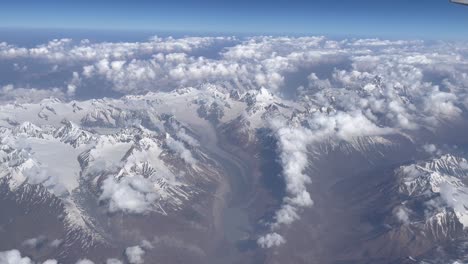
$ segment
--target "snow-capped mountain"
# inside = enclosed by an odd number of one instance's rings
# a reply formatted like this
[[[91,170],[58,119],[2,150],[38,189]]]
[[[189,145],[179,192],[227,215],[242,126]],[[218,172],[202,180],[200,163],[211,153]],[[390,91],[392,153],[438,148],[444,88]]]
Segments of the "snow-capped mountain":
[[[85,131],[81,129],[70,121],[64,120],[62,126],[58,128],[54,131],[53,136],[61,141],[61,142],[72,145],[75,148],[79,147],[79,146],[88,144],[94,140],[89,132]]]
[[[339,99],[347,93],[327,92],[320,100],[312,98],[295,101],[283,99],[265,89],[230,92],[221,86],[206,85],[198,89],[185,88],[167,92],[148,93],[144,95],[130,95],[117,99],[109,98],[66,102],[51,98],[38,103],[8,104],[0,106],[1,143],[0,162],[2,180],[14,197],[23,197],[12,202],[18,203],[36,199],[56,204],[66,237],[61,253],[66,261],[74,247],[87,250],[107,249],[128,234],[123,231],[141,218],[158,219],[159,223],[185,221],[195,237],[211,229],[220,230],[227,220],[219,218],[231,188],[246,188],[240,183],[225,183],[227,170],[240,171],[234,177],[246,178],[246,168],[263,169],[257,162],[262,162],[265,147],[276,146],[273,159],[284,168],[285,193],[273,216],[269,219],[257,214],[253,208],[235,210],[249,210],[249,216],[275,230],[294,221],[302,221],[298,215],[323,205],[315,205],[310,197],[318,198],[309,192],[311,179],[328,182],[318,176],[332,161],[351,162],[349,168],[354,170],[359,164],[368,169],[380,163],[390,167],[399,162],[407,162],[409,157],[394,154],[418,144],[412,132],[386,127],[389,121],[386,116],[372,124],[355,111],[344,111]],[[381,207],[384,221],[367,234],[376,241],[375,245],[365,245],[372,253],[376,245],[391,244],[393,249],[388,249],[388,255],[410,253],[419,260],[432,245],[462,238],[468,214],[464,203],[466,190],[467,162],[463,157],[447,154],[436,158],[399,166],[394,172],[395,177],[387,187],[398,200]],[[231,151],[253,156],[252,160],[245,160],[218,148],[220,144],[230,146]],[[371,192],[366,184],[357,188],[378,200],[387,199]],[[275,242],[265,242],[266,247],[284,243],[281,237]],[[416,245],[402,250],[401,244],[417,241]],[[366,127],[366,134],[354,127],[353,123]],[[253,232],[245,235],[249,241],[260,234]],[[241,224],[247,229],[253,225],[250,220]],[[332,185],[344,179],[337,178],[325,185]],[[147,222],[134,230],[148,229]],[[272,196],[261,193],[261,197],[270,201]],[[344,252],[342,258],[357,259]],[[347,172],[338,168],[335,174],[340,175]],[[276,235],[267,235],[262,241],[272,239]],[[358,203],[371,203],[367,197]],[[325,162],[323,157],[333,157]],[[123,226],[117,231],[114,226]],[[368,204],[363,208],[374,208]],[[254,201],[251,206],[258,206]]]
[[[86,250],[102,245],[112,244],[112,236],[103,217],[107,213],[115,214],[119,213],[141,215],[159,214],[163,217],[175,217],[178,213],[194,206],[199,197],[210,191],[207,187],[219,181],[220,169],[201,146],[190,126],[178,121],[172,114],[160,113],[150,106],[158,102],[136,99],[115,100],[109,99],[65,103],[54,99],[47,99],[38,104],[2,106],[1,117],[2,121],[0,157],[1,181],[15,198],[11,202],[28,204],[38,200],[57,205],[58,210],[62,210],[59,214],[66,238],[63,250],[68,251],[76,247]],[[125,109],[115,107],[129,104]]]
[[[405,165],[396,170],[396,174],[399,179],[399,192],[405,197],[402,207],[396,212],[397,216],[403,220],[408,224],[417,226],[422,224],[427,232],[436,239],[451,239],[463,236],[464,230],[468,227],[467,216],[468,213],[467,208],[468,200],[466,195],[467,191],[468,162],[465,158],[451,154],[444,154],[440,156],[429,160],[417,162],[409,165]]]

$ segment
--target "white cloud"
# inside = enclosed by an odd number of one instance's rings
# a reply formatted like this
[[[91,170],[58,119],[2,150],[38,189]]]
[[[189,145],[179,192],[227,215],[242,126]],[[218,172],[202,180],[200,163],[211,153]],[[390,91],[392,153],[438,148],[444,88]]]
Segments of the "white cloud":
[[[440,149],[439,151],[436,145],[432,144],[427,144],[423,145],[424,152],[425,151],[430,154],[439,154],[437,155],[441,154],[441,153]]]
[[[144,261],[143,257],[145,253],[143,249],[141,247],[137,246],[132,246],[134,247],[130,247],[126,248],[125,253],[126,256],[129,263],[132,264],[140,264],[144,263]]]
[[[189,53],[218,44],[232,42],[236,39],[232,37],[197,37],[175,38],[169,37],[167,38],[153,37],[145,42],[121,42],[115,43],[109,42],[93,43],[88,40],[84,40],[80,42],[75,42],[71,39],[56,39],[29,49],[8,44],[4,42],[0,43],[0,58],[25,58],[44,59],[56,63],[73,63],[79,61],[95,61],[108,58],[115,59],[131,59],[146,55],[147,56],[159,53],[171,53],[180,52]]]
[[[146,250],[150,250],[154,248],[153,244],[149,241],[147,240],[143,240],[141,243],[141,247]]]
[[[176,136],[186,143],[191,146],[199,146],[199,142],[191,136],[187,134],[184,128],[180,128],[176,133]]]
[[[72,77],[67,86],[66,92],[69,97],[70,97],[74,96],[76,91],[78,87],[81,83],[81,79],[78,72],[74,72],[72,73]]]
[[[22,245],[25,246],[32,248],[35,248],[39,246],[44,243],[47,239],[45,236],[39,236],[39,237],[28,239],[24,241],[23,241]]]
[[[46,98],[52,97],[59,98],[64,98],[64,93],[58,88],[41,89],[31,88],[16,87],[10,84],[0,88],[0,101],[8,102],[27,103],[36,103]]]
[[[308,163],[307,154],[307,147],[313,138],[314,136],[309,129],[291,128],[286,126],[278,129],[276,133],[277,135],[280,153],[280,157],[283,165],[283,172],[286,183],[286,190],[292,197],[291,201],[298,205],[304,206],[308,206],[312,205],[312,201],[306,190],[306,184],[311,182],[310,178],[303,173]]]
[[[283,205],[275,214],[272,228],[275,229],[284,224],[288,225],[299,219],[299,208],[312,206],[313,202],[307,189],[307,185],[312,182],[311,177],[304,172],[310,163],[308,156],[308,146],[313,143],[329,138],[335,138],[339,140],[351,141],[353,138],[367,136],[384,135],[392,132],[392,129],[378,127],[361,113],[356,111],[349,113],[339,112],[335,114],[326,115],[322,114],[313,115],[309,121],[310,128],[294,127],[280,120],[272,120],[271,126],[278,141],[278,149],[283,169],[283,175],[286,185],[287,196],[283,200]]]
[[[22,257],[20,251],[14,249],[8,251],[0,252],[0,264],[32,264],[37,263],[32,261],[29,257]],[[43,262],[41,263],[43,264],[58,264],[57,260],[53,259],[49,259]],[[82,264],[88,264],[86,263],[79,263]]]
[[[468,161],[464,161],[460,163],[460,167],[464,170],[468,170]]]
[[[63,242],[63,241],[59,239],[55,239],[50,242],[50,246],[56,248],[60,246]]]
[[[464,55],[461,51],[441,45],[430,45],[420,41],[365,39],[335,41],[320,37],[252,37],[241,40],[229,37],[212,37],[160,38],[156,37],[147,41],[122,43],[93,43],[89,41],[76,42],[69,39],[55,40],[30,49],[16,47],[2,42],[0,46],[0,57],[42,59],[48,61],[51,65],[74,64],[82,68],[82,72],[73,72],[73,77],[62,90],[71,97],[86,79],[101,78],[110,82],[113,90],[125,93],[139,93],[147,91],[174,89],[183,86],[198,86],[208,83],[232,86],[242,90],[258,89],[262,86],[278,93],[287,82],[287,75],[305,68],[305,77],[309,76],[310,87],[325,88],[359,88],[371,91],[379,91],[371,81],[376,75],[384,78],[386,89],[400,87],[414,91],[419,87],[423,88],[428,70],[450,72],[452,76],[443,81],[446,86],[460,87],[468,78],[464,77],[463,61]],[[213,48],[218,45],[225,45],[225,49],[212,58],[203,57],[196,54],[197,50]],[[331,67],[323,74],[308,69],[321,64],[325,63]],[[340,65],[346,62],[351,62],[352,68]],[[457,110],[450,105],[450,114]],[[440,104],[439,111],[445,109],[444,104]],[[439,103],[447,101],[443,99]]]
[[[286,242],[284,238],[280,235],[276,233],[271,233],[261,237],[257,240],[258,245],[262,247],[263,248],[269,248],[279,246],[282,244],[284,244]]]
[[[401,206],[399,206],[394,209],[393,212],[396,218],[403,224],[409,224],[410,222],[410,210],[403,205]]]
[[[196,160],[192,155],[192,154],[189,149],[186,148],[183,142],[178,141],[173,138],[168,134],[166,134],[166,143],[169,149],[173,151],[179,155],[185,162],[191,165],[195,165],[197,161]]]
[[[17,250],[10,250],[8,251],[0,252],[0,263],[3,264],[33,264],[32,260],[30,258],[26,257],[22,257],[20,252]]]
[[[124,177],[118,181],[111,177],[107,178],[103,183],[101,189],[102,189],[102,193],[99,199],[104,200],[109,202],[109,211],[112,212],[122,211],[132,213],[144,213],[150,211],[158,196],[152,188],[152,182],[141,176],[138,175],[130,177]]]
[[[27,168],[22,171],[23,175],[27,178],[29,184],[40,184],[47,188],[50,192],[57,196],[63,196],[69,194],[66,188],[60,181],[57,177],[52,176],[53,174],[49,172],[46,166],[39,164],[38,165]]]
[[[67,95],[69,96],[73,96],[75,93],[77,88],[76,85],[70,84],[68,84],[67,87]]]

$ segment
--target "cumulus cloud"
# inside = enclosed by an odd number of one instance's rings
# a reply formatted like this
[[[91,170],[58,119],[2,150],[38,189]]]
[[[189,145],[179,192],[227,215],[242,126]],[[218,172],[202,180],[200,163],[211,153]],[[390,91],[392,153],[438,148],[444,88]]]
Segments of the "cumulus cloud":
[[[397,219],[399,221],[403,224],[405,224],[405,225],[410,223],[410,208],[409,210],[406,206],[402,205],[403,206],[399,206],[394,209],[393,212],[394,215]]]
[[[215,45],[225,43],[229,43],[236,40],[232,37],[197,37],[175,38],[170,37],[164,38],[155,36],[144,42],[122,42],[114,43],[110,42],[94,43],[86,39],[78,42],[71,39],[55,39],[35,47],[29,48],[18,47],[4,42],[0,43],[0,58],[12,59],[13,58],[30,58],[47,60],[56,63],[67,63],[79,61],[87,61],[100,60],[110,58],[115,60],[122,59],[130,59],[160,53],[172,53],[181,52],[188,53]]]
[[[21,252],[15,249],[7,251],[1,252],[0,253],[0,264],[40,264],[38,263],[33,261],[28,257],[23,257],[21,256]],[[58,262],[54,259],[49,259],[43,262],[41,263],[43,264],[57,264]]]
[[[59,239],[55,239],[51,241],[49,245],[54,248],[56,248],[60,246],[63,242],[63,241]]]
[[[96,89],[96,80],[106,79],[113,84],[112,90],[131,91],[137,92],[142,89],[151,90],[151,85],[147,82],[153,82],[159,88],[169,85],[162,77],[159,69],[166,66],[158,66],[155,57],[167,57],[168,63],[176,63],[180,58],[176,55],[187,56],[193,54],[198,56],[202,54],[211,55],[204,50],[237,42],[235,37],[201,37],[169,38],[152,37],[148,41],[136,42],[102,42],[94,43],[88,40],[76,41],[69,39],[58,39],[30,48],[19,47],[5,42],[0,43],[0,58],[15,62],[11,71],[17,71],[18,65],[27,64],[22,68],[21,75],[28,79],[39,80],[39,83],[54,83],[63,84],[59,88],[65,95],[72,96],[83,86],[89,89]],[[70,72],[75,72],[78,67],[83,70],[72,75],[72,79],[67,82],[54,82],[59,73]],[[97,77],[91,80],[85,80],[91,77]],[[168,75],[169,69],[164,72]]]
[[[307,145],[311,142],[313,135],[310,130],[305,129],[293,128],[276,124],[276,126],[280,126],[276,133],[277,135],[280,153],[281,162],[283,167],[283,175],[285,179],[286,189],[288,196],[284,199],[284,203],[280,210],[277,211],[275,215],[275,226],[282,224],[289,224],[298,218],[296,207],[305,207],[310,206],[314,203],[306,189],[306,185],[312,182],[310,177],[305,174],[304,171],[308,163],[307,154]]]
[[[59,197],[65,196],[69,193],[66,188],[60,181],[57,177],[51,176],[52,174],[50,173],[45,165],[37,164],[38,165],[27,168],[23,170],[23,174],[27,179],[29,184],[40,184],[47,188],[50,192]]]
[[[39,237],[28,239],[24,241],[23,241],[22,245],[25,246],[36,249],[40,247],[46,243],[47,239],[45,236],[39,236]]]
[[[468,161],[464,160],[464,161],[460,163],[460,167],[464,170],[468,170]]]
[[[153,204],[157,200],[158,196],[152,188],[152,182],[141,176],[137,175],[130,177],[124,177],[118,181],[111,177],[107,178],[103,183],[101,188],[102,192],[100,196],[100,200],[108,201],[109,205],[109,211],[112,212],[122,211],[132,213],[142,213],[149,212],[152,208]]]
[[[429,154],[434,155],[442,155],[443,151],[436,146],[437,145],[431,144],[426,144],[422,146],[423,150]]]
[[[77,72],[73,72],[72,75],[72,77],[70,81],[67,85],[67,87],[66,91],[67,95],[71,97],[71,96],[75,95],[77,88],[80,85],[81,81],[81,80],[78,73]]]
[[[125,253],[125,255],[127,259],[130,264],[140,264],[144,263],[144,261],[143,257],[145,253],[143,249],[139,246],[132,246],[134,247],[130,247],[126,248]]]
[[[451,73],[444,81],[431,82],[432,74],[438,70],[430,66],[436,63],[443,63],[447,72],[458,72],[461,65],[458,59],[440,47],[430,47],[421,41],[389,41],[376,39],[358,40],[345,40],[341,42],[325,44],[326,39],[316,41],[313,47],[302,48],[303,43],[287,48],[279,49],[278,54],[286,51],[284,65],[277,57],[275,66],[276,72],[283,75],[289,69],[297,70],[296,61],[307,62],[313,51],[332,49],[349,59],[350,66],[339,69],[340,65],[320,74],[313,72],[308,75],[307,84],[298,90],[299,99],[306,102],[307,111],[296,121],[282,117],[274,117],[270,125],[278,142],[278,150],[285,180],[287,196],[283,199],[283,203],[274,216],[274,221],[271,225],[272,230],[276,230],[282,225],[289,225],[300,218],[301,208],[314,205],[306,186],[311,183],[313,178],[305,172],[310,164],[307,147],[328,138],[338,141],[351,141],[359,137],[371,137],[416,130],[422,127],[432,128],[443,122],[459,118],[463,112],[465,92],[460,91],[460,86],[450,85],[457,82]],[[243,57],[242,45],[249,51],[260,45],[254,40],[231,48],[232,53],[229,58]],[[323,53],[318,57],[330,60],[329,54]],[[426,150],[432,152],[437,151],[431,146],[424,146]],[[248,55],[258,61],[263,56],[259,55]],[[267,87],[277,96],[277,91],[271,87]],[[398,211],[402,220],[405,215]],[[464,80],[461,75],[457,79]],[[244,57],[247,62],[251,59]]]
[[[26,257],[22,257],[20,252],[17,250],[10,250],[8,251],[0,252],[0,263],[5,264],[33,264],[32,260],[30,258]]]
[[[188,134],[186,132],[184,128],[180,128],[176,133],[176,136],[186,143],[191,146],[199,146],[199,142],[191,136]]]
[[[207,37],[203,38],[154,38],[147,42],[129,43],[92,43],[85,41],[77,44],[70,40],[55,40],[31,49],[20,48],[4,43],[0,48],[0,57],[41,59],[52,64],[60,63],[60,67],[65,67],[64,62],[80,65],[82,70],[77,77],[74,73],[72,79],[63,89],[70,97],[86,80],[103,79],[112,84],[112,90],[128,93],[136,93],[144,91],[164,89],[173,89],[182,86],[197,86],[207,83],[216,83],[250,89],[263,86],[276,90],[284,84],[285,78],[284,73],[291,72],[305,64],[320,61],[324,55],[334,56],[332,52],[328,52],[323,50],[317,51],[326,42],[323,37],[312,37],[295,39],[266,37],[249,39],[233,47],[228,47],[221,53],[219,58],[209,58],[201,56],[196,56],[196,50],[208,48],[220,44],[227,44],[240,41],[233,38],[225,37],[219,38]]]
[[[273,247],[278,246],[285,243],[286,242],[284,238],[280,235],[276,233],[271,233],[261,237],[257,240],[257,243],[263,248],[269,248]]]
[[[321,114],[313,115],[309,121],[309,128],[291,126],[281,120],[272,119],[271,125],[278,142],[278,150],[283,170],[283,175],[286,185],[287,196],[283,199],[283,203],[280,209],[274,214],[274,222],[270,224],[273,229],[277,229],[283,224],[288,225],[299,219],[299,212],[300,208],[313,206],[313,202],[307,189],[307,185],[312,182],[311,177],[304,172],[310,163],[308,156],[308,147],[313,143],[319,142],[328,138],[335,138],[339,140],[351,141],[353,138],[365,136],[385,135],[392,132],[392,129],[379,127],[359,112],[338,112],[338,113],[327,115]]]
[[[460,187],[456,186],[452,183],[442,182],[440,186],[439,192],[441,197],[445,204],[446,204],[460,214],[460,220],[465,226],[468,222],[466,215],[468,214],[467,203],[468,205],[468,193],[467,195],[468,188],[464,187]]]
[[[463,77],[463,53],[449,53],[443,44],[430,46],[422,41],[414,41],[370,39],[358,39],[337,41],[319,37],[252,37],[240,39],[229,37],[207,37],[163,38],[155,37],[143,42],[101,43],[93,43],[87,40],[77,41],[66,39],[57,39],[33,48],[24,48],[5,43],[0,43],[0,58],[19,59],[27,58],[44,61],[70,73],[72,77],[62,88],[63,93],[72,96],[84,85],[95,83],[96,80],[104,80],[111,84],[112,90],[124,93],[139,93],[147,91],[175,89],[185,85],[197,87],[206,83],[211,83],[235,88],[241,90],[257,89],[264,87],[272,91],[279,92],[289,84],[289,74],[304,72],[304,76],[298,77],[309,79],[311,86],[318,88],[338,87],[343,88],[357,87],[375,91],[375,85],[369,82],[375,76],[383,76],[387,85],[411,89],[424,84],[428,72],[437,73],[437,71],[452,72],[440,85],[458,87],[468,78]],[[440,107],[434,110],[444,110],[447,99],[445,93],[428,100],[439,100]],[[207,56],[196,51],[211,49],[215,56]],[[457,111],[455,107],[449,104],[448,112],[453,113]],[[220,50],[215,48],[219,46],[225,48]],[[345,66],[350,63],[352,67]]]
[[[143,240],[141,243],[141,247],[146,250],[150,250],[154,248],[153,244],[149,241],[147,240]]]
[[[423,145],[423,148],[426,152],[431,153],[431,154],[436,152],[437,151],[437,147],[433,144],[427,144]]]
[[[185,162],[191,165],[195,165],[196,164],[196,160],[192,155],[191,151],[185,147],[184,143],[176,140],[173,138],[168,134],[166,134],[166,143],[169,149],[173,151],[179,155]]]

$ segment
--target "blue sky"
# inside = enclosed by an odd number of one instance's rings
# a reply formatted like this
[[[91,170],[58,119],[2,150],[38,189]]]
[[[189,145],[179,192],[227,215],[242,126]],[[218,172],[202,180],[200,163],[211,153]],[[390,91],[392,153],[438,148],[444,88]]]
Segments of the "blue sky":
[[[351,35],[360,36],[404,37],[430,38],[435,39],[443,38],[464,39],[468,38],[468,6],[454,5],[445,0],[312,0],[305,1],[295,0],[277,0],[263,1],[247,0],[227,1],[201,0],[195,1],[183,0],[161,1],[155,0],[73,1],[41,0],[1,0],[0,11],[0,28],[66,28],[162,31],[211,33],[284,34],[319,34],[343,36]]]

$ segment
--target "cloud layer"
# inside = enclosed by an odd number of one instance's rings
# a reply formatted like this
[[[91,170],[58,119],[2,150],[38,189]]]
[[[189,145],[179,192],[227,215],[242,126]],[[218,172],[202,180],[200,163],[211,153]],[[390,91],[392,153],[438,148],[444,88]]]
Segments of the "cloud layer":
[[[223,94],[237,93],[250,108],[240,112],[252,123],[256,113],[276,102],[286,102],[292,113],[288,115],[271,113],[259,127],[269,127],[278,142],[278,153],[283,172],[287,194],[269,226],[272,232],[257,240],[261,247],[277,246],[285,241],[279,234],[279,229],[298,220],[303,209],[314,205],[307,187],[313,183],[313,176],[307,173],[311,145],[328,139],[350,142],[359,137],[371,137],[427,129],[432,130],[440,124],[462,118],[468,104],[467,92],[468,78],[467,49],[465,43],[369,39],[350,39],[334,40],[323,37],[276,37],[261,36],[245,38],[212,37],[196,38],[152,38],[145,42],[133,43],[92,43],[86,40],[76,42],[69,39],[55,40],[33,48],[18,47],[7,43],[0,43],[0,58],[11,62],[11,72],[21,73],[23,81],[1,80],[0,100],[9,101],[36,100],[50,96],[72,99],[85,93],[111,95],[143,94],[147,92],[171,91],[185,86],[205,91],[212,86]],[[112,212],[119,208],[130,212],[141,213],[157,198],[145,188],[145,177],[134,177],[118,181],[111,177],[104,182],[101,199],[109,202]],[[188,147],[199,143],[181,129],[176,135],[182,142],[168,136],[164,142],[188,164],[197,163]],[[64,77],[62,83],[45,89],[28,82],[30,76],[52,76],[59,71]],[[219,94],[210,99],[220,108],[228,108]],[[31,59],[44,67],[27,64]],[[432,146],[425,146],[426,152],[434,151]],[[251,94],[256,94],[255,99],[246,99]],[[404,215],[399,210],[398,214],[404,221]]]

